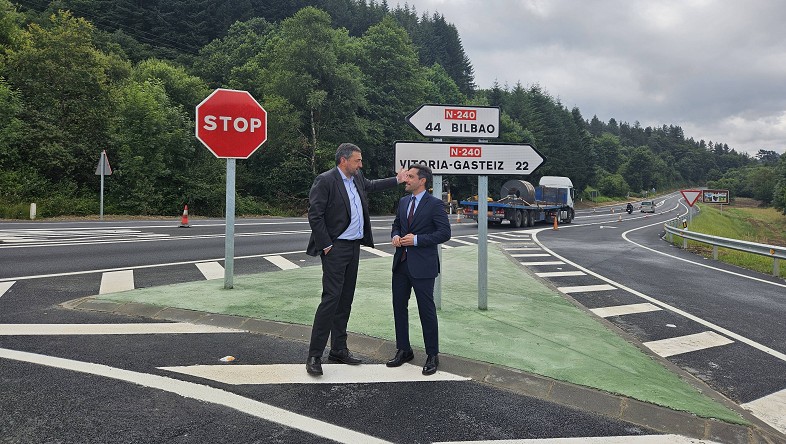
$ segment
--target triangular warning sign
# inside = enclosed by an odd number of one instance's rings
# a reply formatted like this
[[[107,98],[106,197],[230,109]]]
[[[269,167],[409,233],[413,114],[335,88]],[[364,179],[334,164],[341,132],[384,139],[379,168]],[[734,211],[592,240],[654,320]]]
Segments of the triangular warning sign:
[[[695,204],[701,194],[701,190],[681,190],[681,193],[688,205],[691,207]]]

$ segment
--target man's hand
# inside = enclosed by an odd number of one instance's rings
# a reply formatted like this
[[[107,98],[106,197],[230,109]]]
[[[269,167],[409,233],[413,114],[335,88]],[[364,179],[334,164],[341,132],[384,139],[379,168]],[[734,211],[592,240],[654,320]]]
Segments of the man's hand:
[[[407,176],[407,170],[406,170],[402,168],[402,169],[399,170],[396,176],[397,182],[399,184],[404,182]]]
[[[400,241],[400,246],[404,247],[413,246],[415,245],[414,241],[415,237],[415,235],[411,233],[410,233],[399,239],[401,240]]]
[[[399,235],[396,235],[392,238],[391,243],[392,245],[397,248],[402,246],[401,243],[401,239]]]
[[[326,255],[331,251],[332,247],[332,245],[324,249],[323,250],[324,255]]]

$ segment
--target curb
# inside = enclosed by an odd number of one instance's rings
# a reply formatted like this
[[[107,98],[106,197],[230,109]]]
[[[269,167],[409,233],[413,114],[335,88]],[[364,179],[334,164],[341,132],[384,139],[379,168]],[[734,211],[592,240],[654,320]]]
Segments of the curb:
[[[678,411],[590,388],[502,366],[440,353],[440,369],[500,389],[634,424],[668,434],[677,434],[693,438],[732,444],[786,444],[786,437],[735,405],[733,409],[750,422],[751,426],[731,424],[712,419],[702,418],[687,412]],[[125,303],[97,300],[93,295],[61,303],[60,307],[71,310],[90,311],[145,318],[210,325],[278,337],[282,339],[308,343],[312,327],[246,317],[219,314],[130,302]],[[384,362],[396,351],[395,342],[349,332],[353,352]]]

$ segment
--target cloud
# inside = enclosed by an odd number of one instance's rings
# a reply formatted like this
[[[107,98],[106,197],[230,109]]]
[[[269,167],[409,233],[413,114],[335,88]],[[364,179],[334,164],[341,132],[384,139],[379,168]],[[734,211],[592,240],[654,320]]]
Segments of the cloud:
[[[578,106],[585,118],[597,115],[601,120],[638,121],[644,126],[681,125],[688,137],[726,143],[732,148],[754,154],[760,149],[786,152],[786,28],[781,23],[786,14],[786,2],[692,0],[644,1],[514,0],[407,0],[421,14],[438,12],[457,27],[466,52],[475,70],[476,84],[481,88],[490,88],[494,81],[512,86],[517,82],[527,85],[538,84],[568,107]]]

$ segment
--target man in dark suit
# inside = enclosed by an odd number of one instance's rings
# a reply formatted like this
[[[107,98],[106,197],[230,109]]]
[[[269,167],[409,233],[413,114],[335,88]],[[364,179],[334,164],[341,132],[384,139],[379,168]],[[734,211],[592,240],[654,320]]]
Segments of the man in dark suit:
[[[425,190],[432,177],[431,168],[421,164],[415,164],[407,172],[405,189],[412,194],[401,199],[392,228],[391,237],[396,250],[393,260],[392,291],[397,351],[395,357],[385,364],[389,367],[397,367],[415,358],[409,342],[408,303],[413,288],[416,297],[427,357],[422,373],[426,375],[435,374],[438,366],[438,322],[433,295],[435,280],[440,271],[438,252],[439,244],[446,242],[451,236],[450,224],[441,199],[432,196]]]
[[[331,345],[328,360],[349,364],[358,364],[363,362],[351,354],[346,344],[348,323],[354,294],[358,269],[360,245],[374,247],[366,193],[392,188],[404,180],[405,171],[401,170],[397,176],[385,179],[368,180],[361,174],[362,156],[360,148],[353,144],[346,143],[339,145],[336,155],[336,167],[317,176],[310,191],[308,218],[312,231],[307,248],[307,254],[321,257],[323,274],[322,281],[323,289],[320,303],[315,314],[306,367],[308,374],[323,375],[321,358],[330,335]]]

